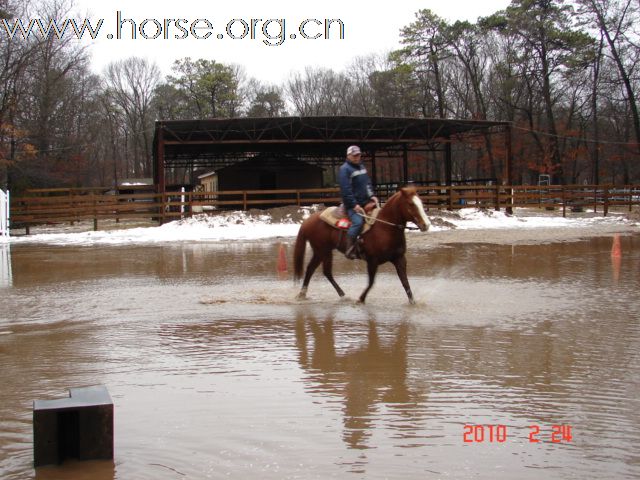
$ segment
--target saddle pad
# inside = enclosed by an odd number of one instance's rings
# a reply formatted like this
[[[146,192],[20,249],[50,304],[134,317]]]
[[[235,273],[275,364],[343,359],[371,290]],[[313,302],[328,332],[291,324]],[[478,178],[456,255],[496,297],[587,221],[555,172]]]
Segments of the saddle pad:
[[[351,223],[342,206],[336,207],[328,207],[320,213],[320,218],[333,227],[344,230],[348,229],[350,227]],[[365,219],[365,223],[361,234],[366,233],[374,223],[381,208],[375,208]]]
[[[328,207],[320,213],[320,218],[330,225],[335,228],[344,229],[348,229],[351,223],[342,207]]]

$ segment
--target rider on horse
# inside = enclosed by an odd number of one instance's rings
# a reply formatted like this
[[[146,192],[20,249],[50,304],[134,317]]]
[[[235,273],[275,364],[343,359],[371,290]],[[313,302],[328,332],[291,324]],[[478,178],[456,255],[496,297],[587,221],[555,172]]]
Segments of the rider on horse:
[[[359,258],[357,244],[358,236],[362,230],[364,223],[364,217],[365,211],[363,207],[371,201],[378,202],[377,198],[374,195],[370,179],[368,175],[365,167],[362,163],[360,147],[353,145],[348,147],[347,152],[347,157],[345,163],[340,167],[338,177],[344,207],[351,222],[351,225],[347,232],[347,244],[345,250],[345,254],[348,259],[352,259]]]

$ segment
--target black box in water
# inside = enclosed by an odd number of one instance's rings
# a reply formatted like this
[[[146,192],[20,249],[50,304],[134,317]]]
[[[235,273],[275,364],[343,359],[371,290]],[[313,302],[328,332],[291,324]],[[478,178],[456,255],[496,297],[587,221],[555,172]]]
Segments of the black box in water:
[[[70,389],[68,398],[53,400],[35,400],[33,406],[34,462],[35,467],[51,464],[59,464],[69,457],[80,460],[113,459],[113,435],[114,431],[113,416],[113,403],[105,385],[94,386]]]

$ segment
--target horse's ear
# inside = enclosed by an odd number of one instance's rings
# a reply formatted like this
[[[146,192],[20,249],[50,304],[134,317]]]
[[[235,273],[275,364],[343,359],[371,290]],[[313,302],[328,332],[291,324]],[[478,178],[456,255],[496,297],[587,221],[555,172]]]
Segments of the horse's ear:
[[[400,189],[403,195],[409,197],[415,194],[416,193],[416,189],[413,187],[404,187]]]

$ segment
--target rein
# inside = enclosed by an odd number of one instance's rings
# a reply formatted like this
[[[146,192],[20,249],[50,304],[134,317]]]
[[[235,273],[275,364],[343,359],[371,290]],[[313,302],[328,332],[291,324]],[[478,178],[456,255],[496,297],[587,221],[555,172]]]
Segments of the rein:
[[[364,214],[358,213],[358,215],[359,215],[366,219],[370,219],[374,220],[374,223],[379,222],[402,229],[415,230],[419,230],[419,228],[417,227],[410,227],[405,225],[401,225],[393,223],[380,219],[376,217],[372,217]]]

